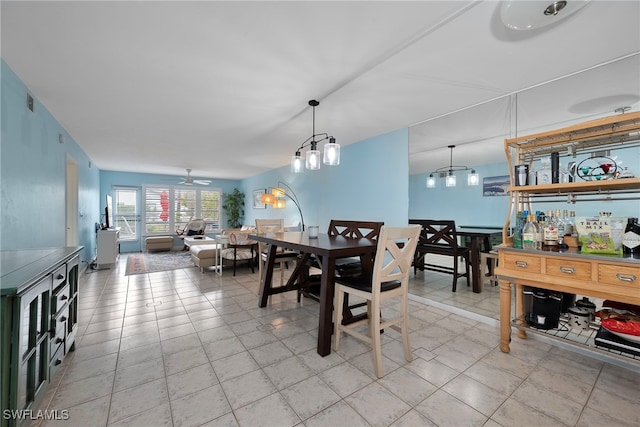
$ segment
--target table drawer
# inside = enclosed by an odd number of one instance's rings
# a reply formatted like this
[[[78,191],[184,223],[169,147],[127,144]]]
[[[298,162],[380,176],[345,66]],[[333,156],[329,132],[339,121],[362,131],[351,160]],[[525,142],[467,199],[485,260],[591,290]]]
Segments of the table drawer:
[[[504,252],[504,254],[500,260],[502,269],[520,272],[535,273],[541,273],[541,257],[523,253],[521,254],[509,252]]]
[[[587,281],[591,280],[591,262],[578,261],[569,259],[549,258],[546,261],[545,273],[552,276],[576,280]]]
[[[640,289],[640,267],[632,267],[610,264],[599,264],[598,269],[598,278],[599,282],[608,284],[626,286]]]
[[[50,357],[54,357],[57,350],[63,343],[65,338],[66,330],[66,322],[59,322],[55,330],[55,335],[50,340]]]
[[[55,271],[54,271],[52,275],[53,277],[53,284],[52,289],[56,289],[59,286],[66,282],[67,272],[66,264],[60,267]]]
[[[54,315],[64,307],[68,303],[70,295],[70,289],[69,285],[67,285],[57,290],[52,294],[51,301],[51,311]]]

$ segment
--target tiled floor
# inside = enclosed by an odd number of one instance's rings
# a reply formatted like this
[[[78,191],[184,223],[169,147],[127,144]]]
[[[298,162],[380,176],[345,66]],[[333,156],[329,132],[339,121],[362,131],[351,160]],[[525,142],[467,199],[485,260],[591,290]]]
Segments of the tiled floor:
[[[406,363],[397,332],[384,331],[384,378],[375,380],[368,348],[347,336],[342,339],[340,351],[324,358],[315,353],[318,304],[307,299],[297,304],[294,292],[276,295],[268,308],[257,307],[258,275],[242,268],[234,279],[228,270],[222,277],[193,268],[145,275],[124,276],[125,254],[115,269],[92,272],[81,277],[80,323],[76,351],[70,354],[49,391],[41,409],[69,409],[69,418],[63,426],[310,426],[605,426],[640,426],[640,374],[538,341],[513,340],[511,354],[500,353],[496,327],[417,302],[411,302],[411,343],[415,360]],[[490,290],[478,296],[462,290],[455,296],[450,295],[450,275],[432,282],[417,274],[413,287],[430,286],[429,296],[456,299],[489,312],[498,294]]]

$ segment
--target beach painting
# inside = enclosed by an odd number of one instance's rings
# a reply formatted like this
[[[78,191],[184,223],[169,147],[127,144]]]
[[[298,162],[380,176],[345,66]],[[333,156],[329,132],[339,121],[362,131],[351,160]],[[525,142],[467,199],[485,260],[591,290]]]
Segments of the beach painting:
[[[483,178],[483,196],[507,196],[510,183],[510,179],[509,175],[500,176],[488,177]]]

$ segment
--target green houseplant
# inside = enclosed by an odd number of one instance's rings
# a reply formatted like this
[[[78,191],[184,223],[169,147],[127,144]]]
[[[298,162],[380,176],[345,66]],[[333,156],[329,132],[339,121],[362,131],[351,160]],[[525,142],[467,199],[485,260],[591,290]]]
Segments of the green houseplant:
[[[234,188],[233,192],[223,194],[224,199],[222,207],[227,217],[227,225],[231,228],[240,228],[242,224],[242,220],[244,216],[245,195],[236,188]]]

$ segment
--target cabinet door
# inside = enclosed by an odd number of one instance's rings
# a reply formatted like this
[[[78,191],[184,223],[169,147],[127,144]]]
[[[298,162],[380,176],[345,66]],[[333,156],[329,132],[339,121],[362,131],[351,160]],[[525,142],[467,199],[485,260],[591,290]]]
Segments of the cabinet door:
[[[40,396],[39,395],[48,379],[49,326],[50,322],[50,292],[52,284],[52,278],[50,275],[24,293],[18,296],[20,308],[19,315],[19,330],[17,359],[18,373],[17,408],[22,409],[29,408]]]

